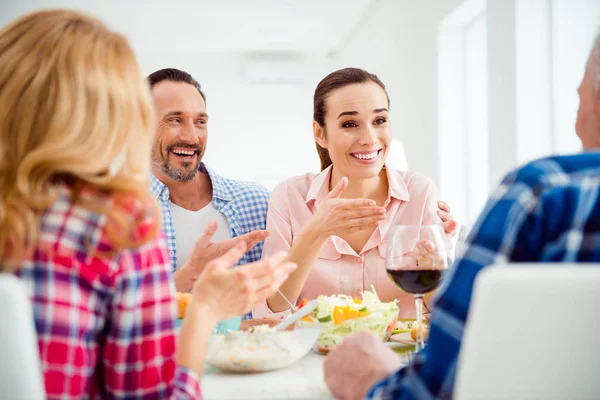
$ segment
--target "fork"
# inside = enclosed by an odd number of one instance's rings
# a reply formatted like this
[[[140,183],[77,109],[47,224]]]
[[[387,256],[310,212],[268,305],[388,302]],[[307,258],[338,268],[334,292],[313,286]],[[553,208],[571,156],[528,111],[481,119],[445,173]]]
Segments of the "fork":
[[[297,311],[297,307],[291,303],[287,297],[286,297],[278,288],[277,291],[279,294],[290,307],[293,313]]]

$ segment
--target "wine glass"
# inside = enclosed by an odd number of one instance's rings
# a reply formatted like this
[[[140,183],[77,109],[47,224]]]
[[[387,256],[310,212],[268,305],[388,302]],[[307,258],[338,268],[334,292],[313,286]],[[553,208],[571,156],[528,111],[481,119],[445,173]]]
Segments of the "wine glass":
[[[466,240],[470,233],[472,229],[472,226],[468,225],[461,225],[459,229],[456,241],[455,248],[455,260],[462,256],[463,250],[464,252],[464,247]]]
[[[422,324],[423,314],[422,310],[424,294],[434,290],[438,287],[444,273],[448,267],[447,247],[443,230],[440,225],[423,225],[419,226],[398,226],[393,229],[390,237],[386,260],[386,268],[389,276],[400,289],[414,295],[415,301],[418,330],[416,350],[419,351],[424,347],[422,331]]]

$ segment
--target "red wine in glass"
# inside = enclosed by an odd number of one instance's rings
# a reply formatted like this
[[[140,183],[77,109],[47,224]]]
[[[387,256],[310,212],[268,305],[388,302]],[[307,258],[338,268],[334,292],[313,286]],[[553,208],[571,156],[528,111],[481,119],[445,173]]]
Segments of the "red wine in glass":
[[[448,267],[448,259],[447,254],[448,242],[441,225],[419,225],[415,226],[398,226],[393,229],[390,236],[386,258],[386,269],[391,280],[405,292],[414,294],[418,328],[416,351],[420,351],[424,347],[422,331],[422,312],[423,298],[425,294],[434,290],[439,286]]]
[[[397,270],[387,270],[389,277],[405,292],[413,294],[424,294],[434,290],[438,287],[445,273],[445,270],[437,270],[425,269],[415,270],[399,269]]]

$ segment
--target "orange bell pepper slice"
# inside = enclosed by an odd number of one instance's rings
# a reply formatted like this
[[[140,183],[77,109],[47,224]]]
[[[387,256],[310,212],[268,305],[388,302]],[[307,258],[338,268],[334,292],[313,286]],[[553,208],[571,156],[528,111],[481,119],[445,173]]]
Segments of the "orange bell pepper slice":
[[[358,310],[354,309],[352,309],[348,307],[345,311],[346,311],[346,318],[347,320],[359,318],[360,313]]]
[[[344,307],[335,306],[332,315],[333,320],[334,324],[338,325],[342,323],[346,320],[346,316],[345,312]]]

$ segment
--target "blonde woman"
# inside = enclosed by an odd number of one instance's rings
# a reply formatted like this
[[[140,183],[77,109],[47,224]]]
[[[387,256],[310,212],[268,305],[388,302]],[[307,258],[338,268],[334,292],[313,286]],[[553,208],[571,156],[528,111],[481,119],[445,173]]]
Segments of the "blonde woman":
[[[0,268],[4,273],[16,272],[31,290],[47,398],[200,398],[199,378],[202,373],[206,341],[217,321],[244,313],[271,294],[294,268],[280,256],[239,269],[229,269],[247,249],[240,245],[207,266],[192,292],[192,299],[178,337],[174,333],[175,314],[174,289],[165,240],[158,233],[158,210],[148,190],[148,171],[154,126],[149,91],[126,40],[96,20],[72,11],[50,10],[24,16],[0,30]]]

